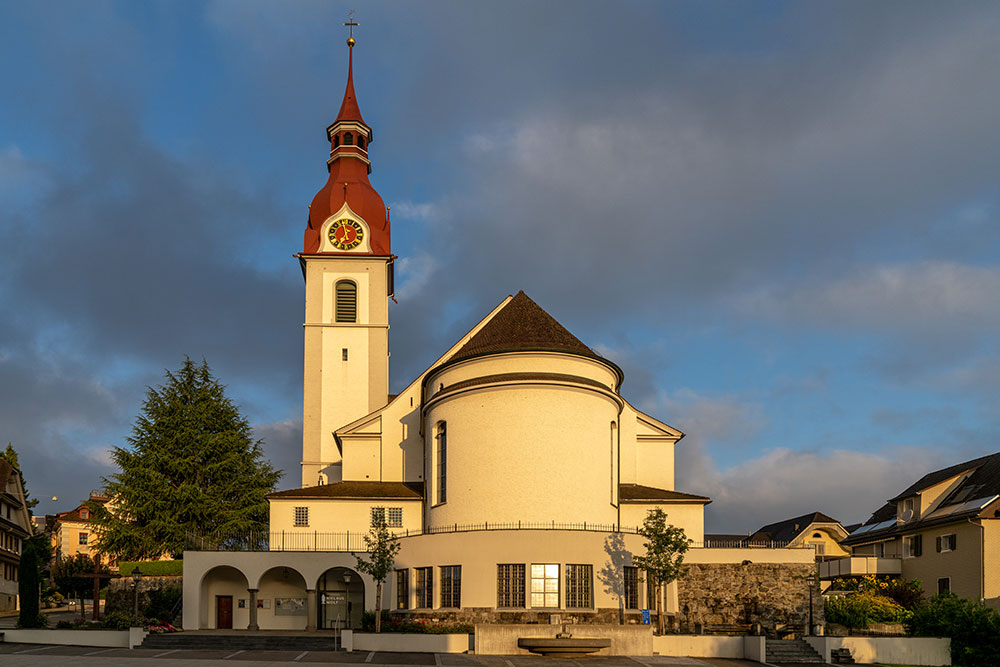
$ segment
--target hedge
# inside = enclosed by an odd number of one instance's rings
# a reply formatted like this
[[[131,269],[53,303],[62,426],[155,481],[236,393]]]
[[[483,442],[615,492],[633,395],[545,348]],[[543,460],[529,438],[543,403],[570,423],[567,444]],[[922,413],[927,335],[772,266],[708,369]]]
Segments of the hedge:
[[[183,560],[164,560],[160,561],[130,561],[119,563],[119,571],[122,577],[130,577],[134,568],[138,567],[144,576],[181,576],[183,573]]]

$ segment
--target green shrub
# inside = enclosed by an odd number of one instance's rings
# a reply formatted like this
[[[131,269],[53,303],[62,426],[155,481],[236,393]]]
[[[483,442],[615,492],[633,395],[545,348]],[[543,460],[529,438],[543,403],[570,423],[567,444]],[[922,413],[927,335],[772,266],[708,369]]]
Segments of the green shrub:
[[[934,597],[926,604],[916,610],[907,622],[907,631],[912,635],[946,637],[951,638],[951,656],[953,664],[963,667],[995,667],[997,658],[1000,653],[1000,613],[987,607],[980,602],[957,597],[949,592]]]
[[[144,614],[147,619],[163,621],[169,623],[173,623],[173,618],[175,606],[181,597],[182,593],[181,589],[174,587],[168,587],[161,589],[153,589],[149,591],[149,602],[144,610]]]
[[[131,577],[132,570],[138,567],[143,576],[181,576],[183,573],[183,560],[164,560],[160,561],[127,561],[119,564],[119,573],[124,577]]]
[[[911,613],[890,598],[865,592],[828,597],[825,603],[825,617],[828,622],[839,624],[850,628],[861,629],[866,628],[873,623],[901,623],[907,620]]]
[[[392,614],[387,610],[382,610],[381,631],[387,633],[449,634],[474,634],[474,625],[468,623],[454,622],[437,622],[421,618],[415,618],[402,614]],[[375,615],[374,611],[365,611],[362,616],[362,632],[374,632],[374,625]]]
[[[103,627],[107,629],[118,630],[126,630],[132,627],[141,627],[146,625],[146,620],[143,618],[136,618],[130,613],[120,611],[117,611],[106,614],[103,620]]]

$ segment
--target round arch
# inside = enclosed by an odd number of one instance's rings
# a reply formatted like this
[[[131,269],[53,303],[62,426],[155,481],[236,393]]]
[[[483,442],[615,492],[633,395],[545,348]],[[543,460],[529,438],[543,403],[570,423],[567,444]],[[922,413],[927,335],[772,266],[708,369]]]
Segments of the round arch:
[[[245,606],[248,595],[248,579],[243,571],[230,565],[218,565],[205,572],[199,585],[199,613],[198,628],[203,629],[223,629],[246,628],[249,622],[249,613]],[[239,606],[243,600],[243,607]]]
[[[306,584],[305,578],[297,569],[284,565],[270,567],[258,577],[256,582],[258,606],[257,621],[260,629],[303,630],[307,627],[308,614]]]
[[[316,586],[318,610],[317,617],[318,627],[322,629],[360,629],[365,605],[365,581],[358,572],[348,567],[339,566],[327,569],[318,579]]]

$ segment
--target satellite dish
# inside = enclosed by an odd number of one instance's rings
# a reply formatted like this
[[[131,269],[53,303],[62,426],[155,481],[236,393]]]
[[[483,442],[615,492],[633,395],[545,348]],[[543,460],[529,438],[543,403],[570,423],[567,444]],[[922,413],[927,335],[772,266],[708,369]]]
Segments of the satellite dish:
[[[900,518],[902,522],[906,522],[910,521],[913,517],[914,511],[912,508],[904,509],[901,514]]]

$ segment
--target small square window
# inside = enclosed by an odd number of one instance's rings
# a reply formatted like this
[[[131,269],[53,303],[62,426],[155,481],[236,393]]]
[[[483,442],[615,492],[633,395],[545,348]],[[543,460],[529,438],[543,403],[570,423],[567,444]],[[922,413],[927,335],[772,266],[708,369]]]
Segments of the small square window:
[[[82,532],[80,533],[79,534],[79,545],[86,545],[88,544],[89,534],[86,532]]]
[[[950,592],[950,578],[939,578],[937,582],[937,590],[938,594]]]
[[[309,527],[309,509],[306,505],[305,507],[294,507],[294,527]]]
[[[344,361],[348,361],[348,348],[342,348],[342,360]]]

